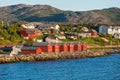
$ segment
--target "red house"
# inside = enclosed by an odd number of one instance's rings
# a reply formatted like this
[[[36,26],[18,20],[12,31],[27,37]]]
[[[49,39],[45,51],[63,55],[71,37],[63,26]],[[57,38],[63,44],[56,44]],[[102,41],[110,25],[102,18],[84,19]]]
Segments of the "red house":
[[[26,54],[40,54],[41,52],[41,48],[37,47],[28,46],[25,46],[21,49],[21,53]]]
[[[98,36],[98,32],[92,29],[91,32],[91,36],[96,37]]]
[[[20,33],[20,34],[26,38],[27,39],[35,39],[36,37],[35,33],[34,33],[27,31],[26,32],[26,28],[25,30],[21,30]]]
[[[40,36],[43,35],[41,31],[37,29],[33,29],[36,36]]]
[[[27,39],[35,39],[37,35],[38,36],[42,35],[42,32],[40,30],[36,29],[23,29],[25,30],[21,30],[20,33],[22,35]]]
[[[56,52],[60,52],[60,44],[58,43],[53,43],[53,51]]]
[[[68,43],[69,47],[70,48],[68,48],[70,52],[74,52],[74,43]]]
[[[53,52],[53,45],[50,43],[45,42],[42,42],[38,43],[34,43],[33,46],[35,46],[40,47],[42,52]]]

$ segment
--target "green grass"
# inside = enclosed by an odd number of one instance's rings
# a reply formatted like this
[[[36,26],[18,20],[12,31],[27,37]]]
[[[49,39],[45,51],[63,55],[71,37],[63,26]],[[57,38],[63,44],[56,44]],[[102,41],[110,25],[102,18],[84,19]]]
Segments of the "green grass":
[[[69,39],[64,39],[60,41],[65,42],[84,42],[88,44],[94,44],[102,46],[107,45],[111,45],[111,43],[110,42],[106,42],[102,39],[100,38],[102,37],[92,37],[90,38],[85,38],[77,40]],[[113,45],[119,44],[117,43],[119,42],[120,44],[120,39],[111,38],[113,39],[111,40]],[[109,38],[108,39],[109,41]]]
[[[104,42],[100,37],[96,37],[94,38],[85,38],[77,40],[69,39],[63,39],[60,41],[67,42],[74,42],[72,41],[77,42],[75,41],[80,42],[86,42],[88,44],[100,44]]]

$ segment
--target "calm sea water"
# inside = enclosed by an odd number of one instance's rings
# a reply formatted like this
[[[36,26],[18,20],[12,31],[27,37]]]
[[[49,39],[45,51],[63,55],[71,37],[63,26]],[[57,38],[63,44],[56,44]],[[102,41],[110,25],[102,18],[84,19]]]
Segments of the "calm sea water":
[[[102,57],[91,58],[81,59],[74,59],[66,60],[50,61],[32,62],[24,62],[16,63],[0,64],[0,80],[120,80],[120,54],[113,54],[113,55]]]

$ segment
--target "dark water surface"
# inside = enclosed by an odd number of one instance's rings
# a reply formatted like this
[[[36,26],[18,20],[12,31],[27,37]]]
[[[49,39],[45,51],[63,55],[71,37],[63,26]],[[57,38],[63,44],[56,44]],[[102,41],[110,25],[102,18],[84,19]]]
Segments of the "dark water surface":
[[[66,60],[50,61],[32,62],[22,62],[16,63],[0,64],[0,80],[120,80],[120,54],[111,54],[113,55],[102,57],[91,58],[81,59],[72,59]]]

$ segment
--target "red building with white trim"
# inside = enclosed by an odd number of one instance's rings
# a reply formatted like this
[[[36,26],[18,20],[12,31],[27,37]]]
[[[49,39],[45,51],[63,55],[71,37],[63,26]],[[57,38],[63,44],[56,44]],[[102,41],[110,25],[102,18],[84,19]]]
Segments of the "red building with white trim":
[[[22,53],[27,54],[27,53],[30,54],[28,53],[38,54],[42,52],[49,52],[47,53],[56,52],[56,53],[63,52],[67,52],[65,53],[70,52],[80,51],[87,50],[87,44],[83,43],[76,43],[78,42],[74,43],[52,43],[42,42],[38,42],[40,43],[35,43],[31,46],[24,46],[22,49]]]
[[[25,46],[21,49],[21,53],[26,54],[40,54],[41,52],[41,48],[39,47],[33,47],[29,46]]]
[[[70,52],[74,52],[75,51],[74,48],[74,43],[68,43],[69,48],[68,48]]]
[[[78,43],[78,51],[82,51],[82,44]]]
[[[91,36],[96,37],[98,37],[98,32],[97,31],[92,29],[91,32]]]
[[[83,42],[81,48],[82,46],[81,50],[82,48],[82,52],[83,50],[87,50],[87,44],[84,43]]]
[[[38,43],[34,43],[33,46],[35,46],[40,47],[42,52],[53,52],[53,47],[52,43],[42,42]]]
[[[53,52],[57,52],[56,53],[60,52],[60,44],[58,43],[53,43]]]
[[[20,34],[27,39],[35,39],[37,35],[38,36],[42,35],[42,32],[40,30],[36,29],[25,29],[25,28],[19,32],[21,33]]]
[[[69,47],[67,43],[59,43],[60,45],[60,52],[66,52],[66,53],[70,50],[68,49]]]

